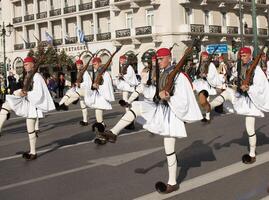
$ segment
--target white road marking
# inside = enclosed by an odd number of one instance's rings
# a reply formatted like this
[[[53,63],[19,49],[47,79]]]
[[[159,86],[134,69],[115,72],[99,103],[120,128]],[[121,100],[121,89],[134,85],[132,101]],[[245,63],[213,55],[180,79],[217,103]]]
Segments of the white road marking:
[[[180,189],[177,191],[173,192],[169,194],[162,195],[157,192],[153,192],[142,196],[135,199],[136,200],[157,200],[155,199],[161,200],[169,198],[180,194],[194,189],[208,184],[222,179],[230,176],[236,174],[263,164],[269,162],[269,151],[264,153],[257,156],[257,160],[255,163],[248,165],[241,163],[243,162],[238,162],[233,164],[202,175],[183,182],[184,183],[180,184]]]
[[[32,179],[11,184],[2,186],[0,187],[0,191],[1,191],[17,187],[22,186],[33,183],[54,178],[65,175],[89,169],[98,166],[103,165],[116,166],[124,164],[132,160],[145,156],[163,149],[163,147],[156,147],[158,148],[149,149],[141,151],[133,152],[119,155],[115,156],[106,157],[94,160],[87,161],[92,164],[90,164],[83,166],[63,171]]]
[[[69,148],[82,145],[92,143],[94,142],[94,140],[90,140],[90,141],[81,142],[74,144],[62,146],[57,149],[62,149]],[[130,132],[132,133],[126,133],[118,136],[120,137],[129,136],[135,134],[146,132],[146,130],[138,130],[140,131]],[[0,158],[0,162],[3,161],[19,158],[21,158],[21,155],[16,155],[12,156]],[[46,149],[38,151],[37,154],[48,152],[52,150],[53,149],[55,148],[48,148],[50,149]]]

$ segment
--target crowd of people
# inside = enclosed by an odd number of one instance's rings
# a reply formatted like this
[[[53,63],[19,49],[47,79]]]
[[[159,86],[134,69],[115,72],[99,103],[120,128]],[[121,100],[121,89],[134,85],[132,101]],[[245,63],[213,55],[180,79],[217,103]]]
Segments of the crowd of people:
[[[94,142],[98,145],[117,142],[118,136],[124,128],[134,129],[134,121],[142,124],[144,129],[163,137],[165,153],[168,165],[168,182],[158,181],[155,186],[157,191],[165,194],[178,190],[179,186],[177,182],[177,161],[175,149],[176,139],[187,137],[185,123],[200,121],[211,124],[210,112],[216,107],[222,105],[230,112],[245,116],[245,125],[249,140],[249,153],[242,155],[242,163],[251,164],[256,161],[256,146],[255,117],[264,117],[264,112],[269,112],[269,87],[268,78],[269,62],[265,53],[261,53],[253,59],[250,47],[244,47],[239,50],[237,60],[229,60],[223,55],[211,55],[207,52],[201,52],[199,59],[188,61],[187,54],[192,53],[194,47],[189,47],[178,63],[172,63],[172,54],[169,48],[160,48],[154,53],[149,53],[143,57],[142,61],[145,66],[140,75],[142,80],[138,80],[137,75],[126,55],[120,56],[119,67],[119,74],[113,80],[107,71],[113,57],[119,50],[118,48],[104,65],[100,57],[93,57],[86,65],[81,59],[76,60],[77,79],[74,85],[65,92],[65,79],[64,74],[43,77],[37,72],[34,59],[30,57],[24,58],[24,66],[26,73],[21,89],[17,90],[13,89],[13,93],[6,95],[6,100],[0,111],[0,132],[5,121],[9,118],[11,109],[18,115],[26,118],[27,131],[29,136],[30,150],[21,156],[27,160],[34,160],[38,157],[35,150],[37,135],[39,130],[38,119],[43,117],[44,113],[55,109],[66,111],[71,103],[79,101],[82,113],[82,120],[78,123],[83,126],[89,126],[87,108],[95,109],[95,116],[96,120],[92,127],[96,135]],[[105,111],[113,109],[111,103],[115,100],[114,93],[115,88],[122,93],[122,98],[118,103],[125,108],[125,113],[118,122],[112,128],[108,129],[103,115]],[[52,100],[57,97],[61,98],[58,103]],[[10,78],[12,87],[14,79]],[[92,68],[88,68],[91,60]],[[138,96],[142,99],[137,101]]]

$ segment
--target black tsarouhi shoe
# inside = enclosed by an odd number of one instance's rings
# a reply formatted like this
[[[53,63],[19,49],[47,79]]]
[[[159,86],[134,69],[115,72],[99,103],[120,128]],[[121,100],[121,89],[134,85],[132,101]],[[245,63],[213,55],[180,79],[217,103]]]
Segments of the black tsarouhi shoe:
[[[170,193],[179,189],[179,185],[178,184],[172,185],[166,184],[162,182],[157,182],[155,185],[156,190],[160,193],[162,194],[166,194]]]

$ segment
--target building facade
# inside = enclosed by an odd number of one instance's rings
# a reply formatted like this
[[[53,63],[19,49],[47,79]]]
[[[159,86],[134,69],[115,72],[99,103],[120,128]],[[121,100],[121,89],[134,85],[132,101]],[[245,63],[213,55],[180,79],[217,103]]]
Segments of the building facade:
[[[246,45],[252,45],[253,31],[251,9],[251,0],[242,0],[242,9],[239,9],[239,5],[237,0],[2,0],[2,19],[7,25],[10,21],[14,26],[14,31],[11,37],[6,38],[7,42],[6,46],[7,56],[11,63],[18,57],[22,57],[26,56],[30,48],[35,48],[39,39],[45,46],[47,41],[46,32],[52,36],[55,47],[58,51],[64,49],[67,53],[75,58],[87,48],[93,53],[100,49],[104,48],[108,50],[112,53],[116,46],[123,45],[119,54],[115,56],[111,71],[113,75],[118,74],[118,60],[119,56],[127,52],[133,52],[138,57],[138,67],[139,71],[144,67],[140,61],[142,54],[149,49],[156,49],[160,47],[171,47],[174,43],[179,44],[173,48],[173,59],[178,60],[185,50],[191,43],[194,37],[203,35],[202,49],[205,49],[207,44],[217,44],[222,43],[227,44],[230,48],[232,40],[239,42],[242,38],[240,34],[240,28],[239,11],[242,10],[243,22],[243,38]],[[257,14],[258,42],[262,45],[268,38],[269,4],[269,0],[256,0]],[[84,31],[85,36],[86,46],[78,41],[81,39],[77,36],[77,29]]]

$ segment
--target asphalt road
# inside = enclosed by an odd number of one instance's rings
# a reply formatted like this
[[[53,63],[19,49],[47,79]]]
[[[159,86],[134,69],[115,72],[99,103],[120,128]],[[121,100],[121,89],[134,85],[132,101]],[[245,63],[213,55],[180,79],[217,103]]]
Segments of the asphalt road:
[[[21,158],[21,153],[28,150],[28,137],[26,133],[25,119],[14,116],[5,124],[0,142],[0,200],[27,200],[31,199],[46,200],[113,200],[144,199],[225,200],[253,200],[265,198],[269,194],[267,190],[269,186],[269,115],[256,120],[256,126],[258,141],[256,164],[247,165],[241,164],[241,156],[248,152],[248,140],[244,125],[244,117],[235,115],[215,115],[211,123],[206,126],[200,122],[186,125],[188,134],[187,138],[177,140],[176,149],[179,161],[178,166],[179,173],[178,180],[181,184],[179,190],[168,195],[159,195],[154,188],[155,183],[160,180],[166,182],[167,178],[167,168],[166,159],[163,148],[163,138],[146,132],[138,124],[134,131],[123,131],[115,144],[107,144],[103,146],[98,146],[92,142],[95,135],[92,131],[90,126],[82,127],[78,124],[82,117],[78,105],[72,105],[69,111],[49,113],[46,118],[41,120],[40,125],[41,132],[38,139],[38,160],[28,162]],[[108,128],[113,126],[120,118],[124,111],[115,101],[113,110],[105,112],[105,121]],[[94,123],[94,111],[89,108],[89,122]]]

